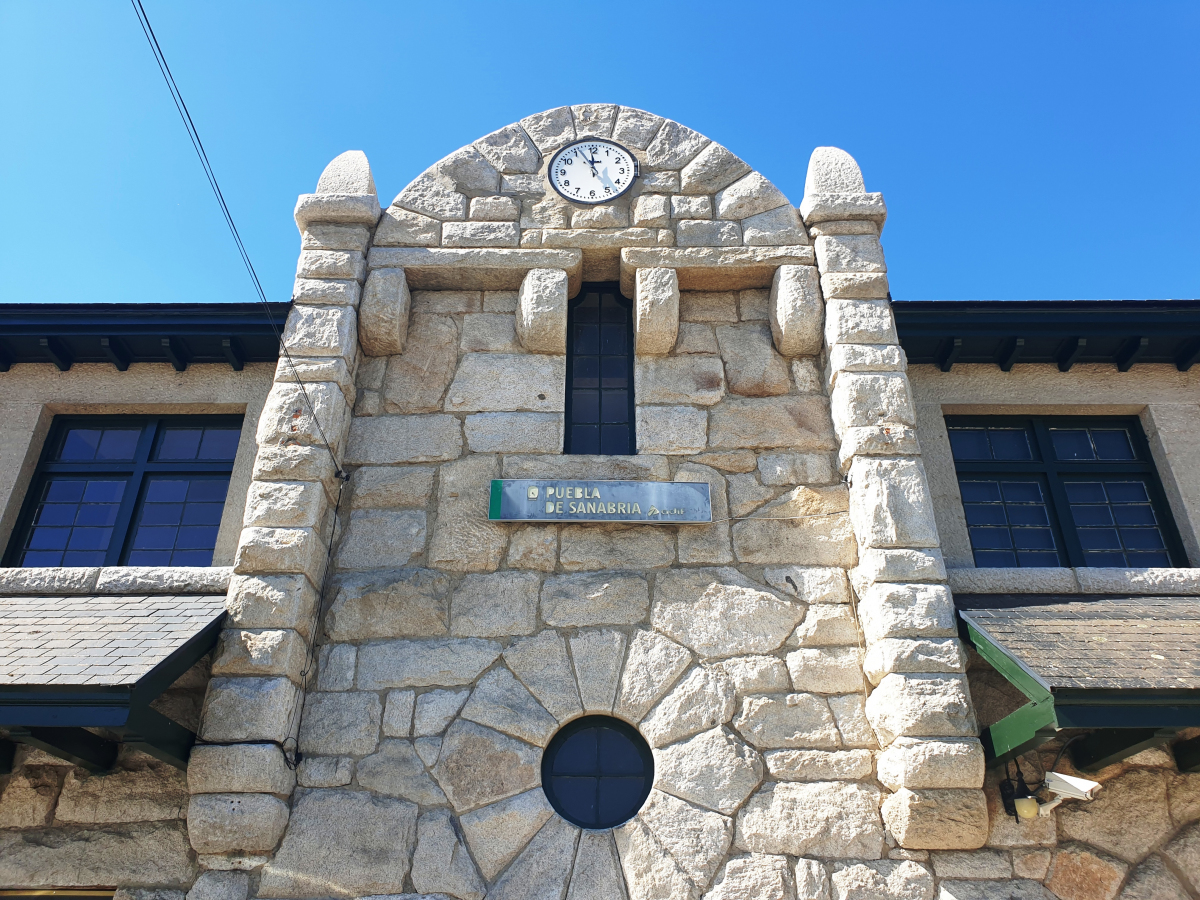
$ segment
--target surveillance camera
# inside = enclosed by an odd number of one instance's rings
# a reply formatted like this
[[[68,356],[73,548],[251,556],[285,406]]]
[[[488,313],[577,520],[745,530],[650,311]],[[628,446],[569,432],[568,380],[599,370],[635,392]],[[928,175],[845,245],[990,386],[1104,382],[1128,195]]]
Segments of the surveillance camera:
[[[1084,800],[1090,800],[1094,799],[1095,792],[1103,786],[1099,783],[1075,776],[1066,775],[1056,772],[1047,772],[1045,782],[1047,789],[1066,798]]]

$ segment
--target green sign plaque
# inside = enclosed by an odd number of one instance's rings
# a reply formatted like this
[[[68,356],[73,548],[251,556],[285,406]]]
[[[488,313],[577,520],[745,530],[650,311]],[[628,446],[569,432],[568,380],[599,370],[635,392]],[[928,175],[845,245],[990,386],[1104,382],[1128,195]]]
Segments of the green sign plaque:
[[[518,480],[492,480],[488,519],[498,521],[555,522],[608,522],[697,524],[712,522],[710,491],[708,483],[563,480],[522,479]]]

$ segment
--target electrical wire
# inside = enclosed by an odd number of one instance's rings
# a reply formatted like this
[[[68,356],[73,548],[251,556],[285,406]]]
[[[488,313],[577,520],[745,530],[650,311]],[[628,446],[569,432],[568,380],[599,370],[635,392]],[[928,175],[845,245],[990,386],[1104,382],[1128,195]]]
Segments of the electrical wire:
[[[134,10],[195,151],[246,269],[250,276],[257,294],[267,311],[269,323],[278,341],[282,353],[308,408],[325,448],[333,460],[337,478],[344,480],[348,477],[339,464],[320,423],[314,406],[271,313],[267,297],[226,202],[195,125],[140,0],[131,0]]]

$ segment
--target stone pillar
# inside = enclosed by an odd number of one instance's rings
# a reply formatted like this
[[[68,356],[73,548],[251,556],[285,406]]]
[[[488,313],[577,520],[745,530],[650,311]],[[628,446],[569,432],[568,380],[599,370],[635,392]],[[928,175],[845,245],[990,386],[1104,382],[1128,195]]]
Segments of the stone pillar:
[[[340,484],[338,474],[355,395],[354,373],[359,355],[357,310],[366,269],[365,252],[380,211],[367,159],[360,151],[350,151],[334,159],[322,174],[315,194],[300,196],[295,215],[303,240],[293,298],[282,341],[291,359],[281,353],[275,380],[257,426],[258,449],[227,601],[228,615],[215,657],[196,747],[189,764],[189,836],[204,868],[249,870],[266,861],[286,829],[295,775],[292,767],[300,705],[312,666],[310,655]],[[393,309],[390,341],[403,343],[404,328]],[[387,318],[382,301],[372,315]],[[399,293],[407,296],[401,271]]]
[[[801,211],[814,240],[825,310],[826,373],[835,428],[840,442],[838,464],[850,483],[850,513],[860,556],[851,577],[867,647],[864,670],[873,688],[865,709],[882,749],[878,759],[879,780],[894,792],[882,804],[883,819],[899,844],[906,849],[973,849],[983,846],[988,834],[988,816],[983,792],[984,758],[965,674],[966,655],[959,640],[927,482],[915,433],[911,392],[890,306],[885,262],[878,238],[887,211],[881,195],[866,193],[860,169],[849,155],[835,148],[818,148],[811,157]]]

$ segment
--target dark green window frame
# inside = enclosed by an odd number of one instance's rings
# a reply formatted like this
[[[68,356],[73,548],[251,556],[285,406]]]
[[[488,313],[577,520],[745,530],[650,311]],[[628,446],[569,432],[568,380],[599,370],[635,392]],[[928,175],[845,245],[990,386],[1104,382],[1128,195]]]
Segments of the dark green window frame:
[[[47,482],[58,476],[81,476],[99,478],[125,479],[126,484],[111,525],[112,535],[102,561],[94,564],[108,566],[127,565],[134,531],[145,506],[149,482],[153,477],[175,475],[228,480],[232,474],[234,459],[214,461],[194,460],[156,460],[151,458],[168,428],[191,427],[242,428],[244,417],[239,415],[171,416],[113,416],[56,416],[47,435],[36,473],[32,479],[4,557],[4,566],[22,567],[27,540]],[[67,434],[73,428],[139,429],[132,459],[82,462],[63,461],[56,458]]]
[[[1029,437],[1033,460],[970,460],[955,458],[954,463],[960,487],[973,478],[1019,476],[1038,481],[1045,491],[1045,505],[1054,539],[1059,565],[1066,567],[1087,567],[1095,564],[1089,563],[1073,518],[1066,485],[1093,477],[1103,478],[1133,476],[1143,481],[1172,567],[1189,567],[1189,562],[1139,420],[1133,416],[946,416],[947,429],[980,428],[1024,429]],[[1056,459],[1050,431],[1057,428],[1123,429],[1128,433],[1134,456],[1132,460],[1097,460],[1069,461]]]

